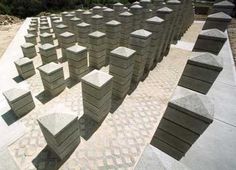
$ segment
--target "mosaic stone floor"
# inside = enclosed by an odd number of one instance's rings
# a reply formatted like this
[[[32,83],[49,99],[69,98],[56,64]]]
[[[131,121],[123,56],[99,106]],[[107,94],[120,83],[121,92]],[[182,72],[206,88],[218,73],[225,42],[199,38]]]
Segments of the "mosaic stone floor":
[[[145,146],[149,143],[154,132],[164,111],[168,101],[172,94],[176,86],[189,55],[191,54],[190,50],[184,50],[176,47],[172,47],[168,56],[164,58],[162,62],[158,64],[156,68],[150,72],[144,82],[140,82],[138,87],[131,95],[127,96],[121,105],[113,113],[109,113],[105,120],[100,125],[89,118],[83,115],[82,97],[81,90],[81,83],[72,83],[68,81],[68,87],[57,97],[50,99],[44,94],[39,72],[37,74],[21,83],[26,83],[32,92],[36,104],[36,108],[18,121],[22,122],[26,127],[26,133],[20,138],[9,146],[8,149],[16,162],[21,169],[54,169],[59,168],[64,170],[93,169],[133,169],[135,166]],[[64,162],[59,160],[46,146],[46,142],[43,137],[36,119],[41,116],[53,112],[63,112],[75,114],[79,116],[79,123],[81,134],[81,142],[77,148],[69,158]],[[34,63],[36,67],[41,66],[41,58],[38,56],[34,58]],[[197,29],[201,29],[202,24],[196,23],[188,30]],[[68,78],[68,70],[67,63],[63,63],[65,77]],[[184,38],[189,39],[192,44],[195,40],[195,38]],[[103,67],[102,71],[108,72],[108,67]],[[193,35],[186,34],[188,37]]]

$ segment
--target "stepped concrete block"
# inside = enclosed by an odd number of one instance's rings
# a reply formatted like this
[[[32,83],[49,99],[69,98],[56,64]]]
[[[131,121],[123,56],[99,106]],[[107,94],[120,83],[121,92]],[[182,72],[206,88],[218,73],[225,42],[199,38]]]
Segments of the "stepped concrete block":
[[[15,65],[19,75],[21,77],[24,79],[28,79],[26,78],[33,76],[35,73],[35,69],[33,63],[33,61],[28,58],[24,57],[22,58],[21,58],[14,62]]]
[[[74,17],[76,16],[70,13],[68,13],[68,14],[64,16],[64,21],[63,19],[64,24],[68,25],[69,27],[70,32],[71,31],[70,22],[70,20]]]
[[[91,12],[87,10],[88,11],[83,12],[82,15],[82,20],[86,23],[91,24],[91,18],[93,14],[91,13],[93,12]]]
[[[18,117],[22,117],[23,116],[32,110],[35,106],[32,96],[30,91],[21,89],[14,88],[3,92],[3,94],[11,108]]]
[[[63,24],[58,24],[60,25],[55,26],[55,32],[57,39],[59,36],[59,35],[63,33],[68,31],[69,29],[69,27],[68,26]]]
[[[103,16],[99,15],[95,15],[91,17],[91,25],[92,31],[103,31],[104,29],[104,20]]]
[[[39,35],[40,37],[40,42],[42,45],[45,44],[54,44],[53,34],[51,34],[47,32],[46,32],[44,33],[43,33]]]
[[[71,30],[72,33],[76,34],[76,25],[82,22],[80,18],[74,17],[70,19],[69,22],[69,26]]]
[[[76,17],[81,18],[82,18],[82,13],[85,11],[83,9],[79,9],[75,11],[76,15]]]
[[[103,12],[104,22],[108,22],[114,19],[115,19],[115,11],[114,10],[110,8],[106,8],[105,10],[103,10],[102,14]]]
[[[80,137],[78,121],[78,117],[74,115],[70,114],[60,113],[54,113],[41,117],[37,120],[39,124],[41,130],[47,143],[52,150],[59,156],[59,158],[63,160],[73,152],[80,142]]]
[[[24,36],[26,42],[31,43],[35,45],[37,44],[36,35],[32,34],[28,34]]]
[[[24,55],[24,57],[32,58],[36,56],[37,55],[36,52],[35,45],[31,43],[23,43],[25,44],[21,45],[21,48]]]
[[[208,92],[222,70],[223,69],[222,62],[221,58],[210,53],[194,53],[192,57],[188,60],[181,77],[179,81],[178,85],[192,90],[195,91],[205,94]]]
[[[45,44],[39,47],[39,48],[41,56],[41,57],[43,64],[46,64],[52,62],[57,62],[57,56],[56,47],[54,45],[50,44]]]
[[[40,34],[46,33],[50,33],[51,31],[50,32],[50,27],[46,26],[43,26],[39,28],[40,32]]]
[[[38,35],[37,30],[36,28],[31,28],[27,29],[28,34],[32,34],[36,36]]]
[[[208,52],[218,55],[227,39],[226,35],[224,33],[217,29],[207,29],[209,30],[205,30],[201,31],[201,32],[198,37],[193,48],[193,51],[197,51]]]
[[[235,4],[232,3],[232,2],[225,0],[226,1],[222,1],[220,2],[214,3],[212,8],[211,13],[214,13],[223,12],[229,15],[232,15],[233,9],[234,11]]]
[[[118,2],[114,4],[113,3],[113,7],[115,14],[115,18],[113,18],[117,20],[120,13],[125,12],[124,9],[124,5],[122,3]]]
[[[62,57],[65,59],[67,59],[66,50],[66,48],[70,47],[76,44],[76,38],[75,34],[69,32],[65,32],[61,34],[60,34],[58,39],[62,52]]]

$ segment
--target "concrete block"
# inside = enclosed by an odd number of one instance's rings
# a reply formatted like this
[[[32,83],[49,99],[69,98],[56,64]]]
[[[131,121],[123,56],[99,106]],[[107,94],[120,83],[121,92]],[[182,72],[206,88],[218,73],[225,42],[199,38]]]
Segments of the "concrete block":
[[[26,42],[31,43],[35,45],[37,44],[36,35],[32,34],[28,34],[24,36]]]
[[[36,52],[35,45],[31,43],[23,43],[25,44],[21,45],[21,48],[23,52],[24,56],[25,57],[32,58],[36,56]]]
[[[213,5],[211,13],[214,13],[223,12],[229,15],[232,15],[232,13],[234,9],[235,5],[231,2],[226,0],[219,2],[213,4]]]
[[[44,33],[43,33],[39,35],[40,37],[40,42],[42,45],[45,44],[54,44],[53,34],[51,34],[47,32],[46,32]]]
[[[34,64],[33,66],[33,61],[28,58],[24,57],[25,58],[21,58],[13,63],[15,64],[15,65],[17,69],[19,76],[20,76],[24,79],[28,79],[26,78],[33,76],[35,73]]]
[[[46,33],[50,33],[51,31],[50,32],[50,27],[46,26],[43,26],[39,28],[40,32],[40,34]]]

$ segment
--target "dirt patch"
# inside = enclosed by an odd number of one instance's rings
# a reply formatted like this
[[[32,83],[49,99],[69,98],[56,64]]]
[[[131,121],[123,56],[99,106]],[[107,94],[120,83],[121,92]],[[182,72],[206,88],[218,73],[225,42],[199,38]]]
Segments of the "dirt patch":
[[[228,31],[229,39],[231,46],[232,51],[235,65],[236,65],[236,19],[234,18],[232,18],[232,20],[230,24],[229,23]]]
[[[14,16],[4,15],[0,15],[0,25],[9,25],[21,22],[21,19],[18,18]]]

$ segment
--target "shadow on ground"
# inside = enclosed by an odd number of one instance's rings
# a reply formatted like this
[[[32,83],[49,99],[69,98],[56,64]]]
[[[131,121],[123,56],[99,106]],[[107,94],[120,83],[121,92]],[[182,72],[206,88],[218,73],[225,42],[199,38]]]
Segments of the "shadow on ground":
[[[3,120],[7,123],[8,127],[9,126],[15,122],[19,119],[16,115],[13,110],[9,110],[9,111],[2,115]]]

